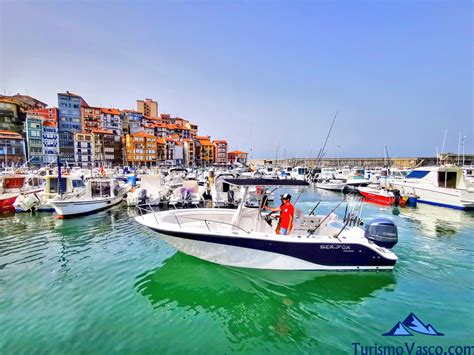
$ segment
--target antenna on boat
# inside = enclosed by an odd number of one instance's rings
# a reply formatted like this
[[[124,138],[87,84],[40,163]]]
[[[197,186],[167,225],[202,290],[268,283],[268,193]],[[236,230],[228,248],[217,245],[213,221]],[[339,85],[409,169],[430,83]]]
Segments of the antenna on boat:
[[[464,167],[465,164],[465,144],[466,136],[464,136],[462,140],[462,163]]]
[[[324,143],[318,154],[316,167],[317,166],[320,164],[321,160],[325,153],[325,149],[330,135],[332,131],[334,124],[338,115],[339,110],[337,108],[337,110],[334,116],[329,130]]]
[[[444,154],[445,143],[446,141],[447,131],[449,130],[445,129],[444,137],[443,139],[443,143],[441,151],[441,156]],[[444,160],[442,158],[442,157],[441,157],[440,161]]]
[[[458,167],[460,165],[460,161],[461,145],[461,132],[459,132],[458,145],[457,163]]]

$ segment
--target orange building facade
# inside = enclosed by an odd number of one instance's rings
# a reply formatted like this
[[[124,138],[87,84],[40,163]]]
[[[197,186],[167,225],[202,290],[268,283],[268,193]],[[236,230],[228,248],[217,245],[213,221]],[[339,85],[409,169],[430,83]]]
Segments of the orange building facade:
[[[153,165],[157,165],[159,161],[159,155],[158,146],[158,141],[160,138],[142,131],[132,134],[126,135],[126,155],[127,163],[131,165],[143,166],[144,165],[149,166]]]

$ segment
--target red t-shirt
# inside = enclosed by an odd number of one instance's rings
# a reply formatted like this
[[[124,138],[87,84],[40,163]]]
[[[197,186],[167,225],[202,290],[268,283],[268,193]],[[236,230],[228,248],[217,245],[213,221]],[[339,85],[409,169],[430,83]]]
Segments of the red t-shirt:
[[[294,207],[291,203],[289,204],[283,204],[280,208],[280,228],[283,228],[288,229],[288,228],[290,224],[290,217],[294,217]]]

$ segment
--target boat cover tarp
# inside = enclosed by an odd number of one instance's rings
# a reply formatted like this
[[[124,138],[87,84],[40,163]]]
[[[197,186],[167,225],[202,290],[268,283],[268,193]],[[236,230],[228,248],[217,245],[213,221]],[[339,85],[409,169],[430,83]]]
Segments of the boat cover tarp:
[[[233,179],[229,178],[224,180],[226,182],[232,185],[243,186],[309,186],[308,182],[300,180],[280,179],[282,180],[276,179]]]

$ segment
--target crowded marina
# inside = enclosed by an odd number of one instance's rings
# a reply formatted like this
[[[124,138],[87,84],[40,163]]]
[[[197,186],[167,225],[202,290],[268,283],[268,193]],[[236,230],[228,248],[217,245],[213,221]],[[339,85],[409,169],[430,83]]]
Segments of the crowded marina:
[[[397,225],[389,218],[374,218],[362,220],[361,213],[364,203],[401,208],[416,208],[419,202],[446,208],[468,210],[474,208],[474,168],[470,166],[461,167],[451,164],[410,169],[345,167],[341,169],[298,166],[257,166],[250,162],[247,167],[240,164],[225,169],[214,167],[200,169],[179,167],[136,167],[87,169],[63,167],[58,159],[59,168],[51,166],[34,170],[19,168],[14,172],[3,171],[0,177],[0,204],[2,212],[31,213],[54,213],[57,218],[71,218],[96,213],[120,204],[137,209],[139,215],[134,218],[134,222],[156,232],[165,241],[181,252],[218,264],[237,267],[277,270],[390,270],[394,268],[398,258],[391,249],[398,243]],[[307,211],[292,207],[310,185],[319,190],[339,193],[341,202],[327,214],[318,214],[317,207],[322,201],[314,201],[314,207]],[[278,207],[281,188],[295,191],[294,199],[281,195],[282,206]],[[290,223],[284,222],[284,204],[291,206]]]

